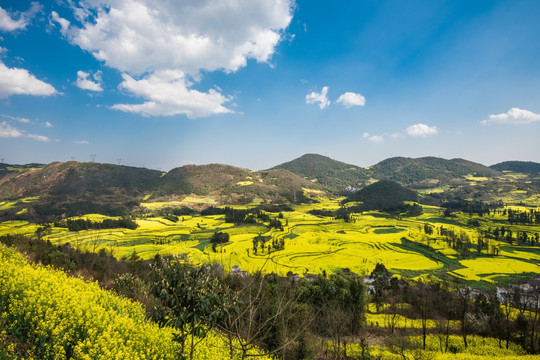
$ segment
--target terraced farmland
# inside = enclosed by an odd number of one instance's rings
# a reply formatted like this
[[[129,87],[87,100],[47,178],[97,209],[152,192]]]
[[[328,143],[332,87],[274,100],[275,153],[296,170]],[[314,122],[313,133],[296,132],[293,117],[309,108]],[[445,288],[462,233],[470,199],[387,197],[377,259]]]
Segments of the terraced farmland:
[[[464,257],[438,234],[428,235],[422,231],[426,223],[437,229],[443,227],[456,233],[465,234],[474,245],[479,235],[477,230],[465,226],[470,217],[463,214],[449,220],[441,215],[442,210],[435,207],[424,207],[424,214],[418,217],[391,218],[380,212],[366,212],[362,214],[354,214],[351,222],[309,214],[308,210],[319,209],[334,210],[340,208],[339,199],[318,198],[318,204],[296,206],[293,211],[283,213],[283,232],[260,223],[236,226],[226,222],[223,215],[199,216],[182,216],[175,222],[162,217],[150,217],[135,220],[139,226],[136,230],[120,229],[94,230],[71,232],[64,227],[52,226],[45,238],[56,244],[69,243],[73,246],[93,250],[106,249],[119,258],[135,253],[142,258],[149,259],[157,254],[187,256],[196,263],[219,263],[229,270],[234,264],[252,273],[259,270],[285,275],[289,272],[301,274],[310,273],[318,274],[324,271],[332,273],[341,268],[347,268],[359,274],[371,272],[376,263],[382,263],[393,272],[411,278],[431,274],[440,277],[446,273],[462,279],[488,284],[540,272],[540,247],[510,245],[492,240],[490,245],[500,248],[498,256],[473,249]],[[21,221],[11,221],[0,224],[0,235],[11,233],[34,234],[39,226]],[[214,251],[209,239],[217,231],[227,232],[230,237],[229,242],[218,245]],[[481,228],[488,228],[504,221],[501,215],[478,218]],[[526,231],[531,234],[540,230],[537,226],[506,225],[515,232]],[[85,219],[100,221],[108,217],[100,215],[85,215]],[[255,252],[253,239],[260,234],[267,242],[257,244]],[[285,249],[275,249],[269,245],[274,241],[282,241]],[[164,205],[155,203],[147,205],[154,210]],[[274,219],[278,213],[267,213]]]

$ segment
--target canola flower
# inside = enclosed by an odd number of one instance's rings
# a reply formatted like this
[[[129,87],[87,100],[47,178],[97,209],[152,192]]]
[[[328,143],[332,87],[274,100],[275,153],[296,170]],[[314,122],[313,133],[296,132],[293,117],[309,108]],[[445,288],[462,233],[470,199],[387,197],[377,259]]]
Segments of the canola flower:
[[[28,354],[31,359],[55,360],[72,359],[90,360],[103,359],[164,360],[177,358],[178,345],[172,340],[174,330],[170,328],[160,328],[155,324],[146,320],[144,311],[140,304],[117,296],[100,288],[97,283],[90,283],[78,278],[69,277],[62,271],[39,265],[28,264],[24,258],[13,250],[0,245],[0,326],[0,358],[17,359],[16,350],[12,344],[3,345],[7,336],[17,339],[30,347]],[[194,351],[194,359],[241,359],[241,354],[235,350],[231,356],[227,345],[217,333],[211,332]],[[258,356],[259,359],[270,360],[270,357]]]

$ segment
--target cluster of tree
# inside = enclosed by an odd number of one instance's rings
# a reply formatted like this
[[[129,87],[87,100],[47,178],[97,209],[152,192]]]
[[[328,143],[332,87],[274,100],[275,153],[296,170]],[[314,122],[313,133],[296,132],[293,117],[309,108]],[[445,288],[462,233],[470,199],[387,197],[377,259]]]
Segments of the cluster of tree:
[[[514,209],[508,209],[507,211],[508,221],[512,224],[540,224],[540,212],[535,209],[531,209],[527,211],[522,211]]]
[[[313,209],[308,211],[309,214],[322,217],[335,217],[335,211],[323,209]]]
[[[486,235],[494,239],[501,241],[505,241],[512,245],[514,239],[520,243],[524,244],[528,244],[533,246],[540,243],[540,233],[530,234],[524,231],[519,231],[514,234],[512,230],[508,228],[504,226],[499,227],[495,227],[493,230],[489,229]]]
[[[500,200],[495,202],[490,203],[486,203],[481,201],[473,200],[472,201],[460,199],[453,199],[441,204],[445,209],[444,216],[451,216],[453,212],[457,212],[457,211],[470,214],[478,214],[479,216],[490,215],[490,213],[494,212],[503,207],[504,207],[504,203]]]
[[[159,302],[152,314],[154,319],[162,324],[167,324],[177,328],[175,338],[183,349],[189,343],[196,346],[197,340],[211,329],[218,329],[227,341],[231,351],[240,350],[245,358],[249,357],[256,346],[282,359],[312,359],[314,351],[321,351],[314,338],[331,339],[334,354],[344,355],[347,340],[364,339],[365,327],[366,294],[363,279],[355,274],[345,271],[326,277],[320,276],[312,282],[301,281],[297,282],[272,274],[264,275],[260,273],[243,277],[223,274],[218,266],[205,266],[197,268],[185,262],[164,260],[157,256],[152,266],[153,294]]]
[[[343,220],[348,223],[349,222],[353,222],[354,218],[350,209],[343,207],[340,208],[340,209],[332,211],[333,210],[319,209],[315,209],[308,211],[309,214],[321,217],[332,217],[337,220]]]
[[[164,215],[168,215],[166,214],[177,216],[183,216],[192,215],[197,213],[197,211],[193,209],[186,206],[183,206],[179,207],[167,207],[160,210],[161,214]]]
[[[275,228],[281,231],[283,231],[283,226],[282,222],[278,219],[270,219],[269,222],[269,228]]]
[[[63,217],[68,217],[81,216],[85,214],[97,213],[109,216],[122,216],[126,214],[128,210],[133,204],[131,203],[127,203],[123,206],[104,204],[88,201],[77,201],[75,202],[61,203],[53,202],[42,204],[37,204],[33,205],[33,212],[40,221],[53,222],[58,220]]]
[[[260,210],[256,209],[235,209],[231,207],[223,207],[223,208],[211,206],[201,211],[201,215],[205,216],[208,215],[225,215],[225,221],[229,223],[234,223],[235,225],[248,224],[252,224],[257,223],[257,219],[263,221],[269,221],[270,217],[266,214]]]
[[[286,212],[290,212],[295,210],[289,205],[285,204],[262,204],[264,205],[259,205],[254,209],[268,212],[275,213]]]
[[[137,229],[138,225],[135,221],[126,217],[119,219],[105,219],[102,221],[93,221],[86,219],[69,219],[66,221],[66,225],[69,231],[96,230],[105,229],[124,228],[133,230]]]
[[[224,232],[220,232],[218,231],[213,234],[210,239],[210,243],[212,244],[212,250],[217,253],[217,245],[226,243],[228,242],[230,237],[228,233]]]
[[[451,323],[456,321],[459,325],[458,332],[463,340],[464,346],[467,347],[471,335],[489,336],[499,339],[499,346],[508,348],[511,341],[521,344],[524,349],[534,354],[540,351],[539,321],[540,289],[524,292],[518,285],[498,292],[474,291],[457,283],[434,281],[412,283],[394,278],[382,265],[378,264],[371,275],[373,280],[372,299],[377,304],[388,304],[386,310],[388,322],[386,325],[394,335],[397,331],[397,323],[398,315],[421,319],[422,346],[425,350],[427,336],[430,332],[427,323],[429,319],[435,319],[436,326],[434,331],[438,338],[441,352],[452,352],[449,343],[449,336],[457,330],[452,328]],[[399,351],[403,351],[392,339],[388,343]],[[518,315],[512,314],[517,310]]]
[[[348,223],[351,222],[355,222],[354,213],[361,213],[367,210],[362,203],[361,205],[342,207],[335,211],[323,209],[315,209],[308,211],[308,213],[317,216],[332,217],[337,220],[342,220]],[[403,215],[408,216],[420,216],[423,212],[423,208],[419,204],[415,203],[411,205],[402,203],[397,206],[393,207],[389,207],[382,209],[378,209],[389,213],[390,215],[395,216]]]

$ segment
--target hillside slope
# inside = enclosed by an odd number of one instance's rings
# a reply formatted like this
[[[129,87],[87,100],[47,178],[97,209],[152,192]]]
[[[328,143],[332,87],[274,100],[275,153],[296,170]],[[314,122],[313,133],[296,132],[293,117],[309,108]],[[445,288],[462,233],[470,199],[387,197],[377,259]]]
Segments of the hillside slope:
[[[529,161],[506,161],[490,166],[490,168],[499,171],[508,171],[521,173],[538,174],[540,173],[540,163],[533,162]]]
[[[369,179],[368,171],[360,167],[334,160],[324,156],[316,154],[306,154],[296,159],[276,166],[271,169],[284,169],[308,180],[314,181],[335,191],[342,191],[349,187],[360,187]]]
[[[222,164],[210,164],[208,165],[189,165],[174,169],[163,176],[162,183],[156,190],[153,196],[154,199],[175,194],[186,195],[191,194],[217,197],[222,203],[248,203],[256,198],[260,198],[267,201],[277,201],[285,199],[292,202],[295,198],[299,200],[303,192],[303,188],[309,188],[320,189],[320,186],[304,179],[286,170],[281,169],[261,171],[252,171]]]
[[[488,177],[495,176],[500,174],[497,170],[489,168],[480,164],[461,159],[454,159],[448,160],[435,157],[410,158],[402,157],[394,157],[382,161],[370,168],[373,177],[379,179],[390,179],[406,185],[418,185],[422,182],[426,182],[432,180],[436,180],[443,184],[462,177],[466,175],[472,175]]]
[[[352,194],[345,199],[342,203],[353,202],[363,202],[362,208],[365,210],[382,210],[391,209],[399,206],[406,201],[417,201],[417,193],[400,185],[396,182],[389,180],[381,180]]]

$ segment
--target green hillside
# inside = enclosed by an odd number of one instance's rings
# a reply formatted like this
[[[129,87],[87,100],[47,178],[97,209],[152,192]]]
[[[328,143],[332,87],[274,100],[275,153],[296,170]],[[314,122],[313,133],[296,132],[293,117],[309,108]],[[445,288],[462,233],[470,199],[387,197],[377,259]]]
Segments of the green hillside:
[[[490,166],[490,168],[499,171],[508,171],[521,173],[525,173],[536,174],[540,173],[540,163],[533,162],[529,161],[506,161]]]
[[[322,189],[321,187],[286,170],[280,169],[261,171],[256,172],[227,165],[216,164],[208,165],[189,165],[174,169],[163,176],[162,182],[153,195],[152,199],[173,195],[187,195],[192,194],[204,196],[211,195],[223,203],[248,203],[257,198],[267,201],[279,200],[294,201],[296,192],[296,199],[300,200],[304,188]]]
[[[417,193],[402,186],[396,182],[388,180],[381,180],[358,191],[347,197],[343,202],[362,202],[363,204],[362,208],[365,210],[382,210],[391,209],[400,206],[406,201],[417,201]]]
[[[314,181],[333,190],[342,191],[349,187],[361,187],[369,177],[366,170],[357,166],[348,164],[328,158],[324,156],[316,154],[306,154],[296,159],[276,166],[272,169],[283,169],[288,170],[295,174],[311,181]]]
[[[497,175],[499,172],[480,164],[461,159],[454,159],[450,160],[434,157],[425,157],[416,159],[403,157],[393,157],[380,162],[370,168],[373,177],[379,179],[390,179],[398,182],[402,184],[417,184],[424,181],[433,180],[437,180],[443,183],[451,182],[454,179],[460,178],[466,175],[472,175],[488,177]]]

